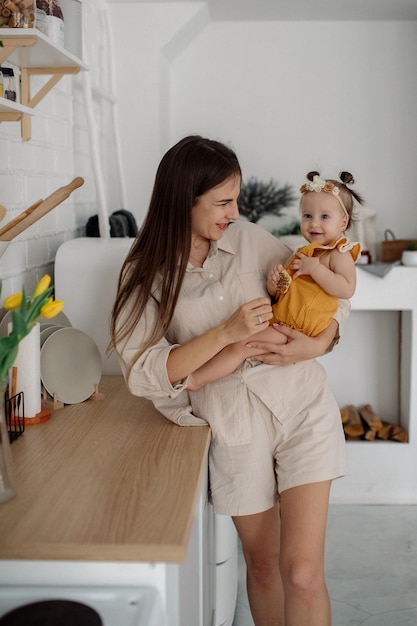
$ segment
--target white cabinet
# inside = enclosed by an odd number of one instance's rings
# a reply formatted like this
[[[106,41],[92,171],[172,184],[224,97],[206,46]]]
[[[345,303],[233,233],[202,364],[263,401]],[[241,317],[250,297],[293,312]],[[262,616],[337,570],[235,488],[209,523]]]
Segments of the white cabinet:
[[[167,606],[168,626],[232,626],[236,605],[238,582],[238,544],[236,528],[229,516],[214,515],[212,506],[207,502],[207,490],[204,486],[200,496],[200,501],[190,538],[185,562],[180,567],[167,565]]]
[[[383,278],[372,274],[358,267],[356,292],[352,300],[352,312],[341,341],[332,354],[322,357],[321,362],[327,371],[330,386],[340,407],[349,404],[370,403],[383,420],[391,423],[398,424],[408,431],[409,443],[390,441],[347,441],[347,475],[332,485],[332,502],[336,504],[417,504],[417,268],[396,266]]]
[[[191,532],[185,561],[181,564],[78,561],[0,561],[0,616],[13,608],[35,601],[58,598],[82,602],[100,613],[105,626],[186,626],[213,626],[215,611],[214,514],[207,500],[207,476],[205,476]],[[147,613],[154,616],[152,624],[136,620],[146,609]]]
[[[142,622],[135,623],[136,613],[132,607],[133,601],[148,603],[148,609],[155,617],[155,626],[231,626],[235,609],[238,577],[237,566],[237,535],[230,518],[214,515],[212,507],[207,500],[207,471],[202,482],[202,487],[190,535],[185,562],[181,564],[78,561],[0,561],[0,616],[12,608],[42,599],[61,598],[83,602],[98,611],[103,616],[104,626],[117,626],[122,625],[142,626]]]
[[[216,608],[215,587],[215,550],[214,517],[212,506],[208,503],[207,494],[208,483],[206,470],[198,505],[187,549],[186,559],[180,566],[174,565],[167,565],[166,598],[167,626],[214,626]]]

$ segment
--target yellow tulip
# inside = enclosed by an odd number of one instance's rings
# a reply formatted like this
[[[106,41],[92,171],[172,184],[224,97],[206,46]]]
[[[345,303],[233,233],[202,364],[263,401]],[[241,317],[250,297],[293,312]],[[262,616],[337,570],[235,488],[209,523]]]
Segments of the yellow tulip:
[[[48,275],[44,275],[39,281],[33,294],[33,298],[35,298],[40,295],[45,291],[47,290],[51,282],[51,277]]]
[[[4,306],[7,310],[11,310],[19,308],[22,302],[22,298],[23,296],[22,292],[11,295],[4,300]]]
[[[40,311],[40,315],[46,318],[52,318],[62,311],[64,304],[63,300],[53,300],[43,305]]]

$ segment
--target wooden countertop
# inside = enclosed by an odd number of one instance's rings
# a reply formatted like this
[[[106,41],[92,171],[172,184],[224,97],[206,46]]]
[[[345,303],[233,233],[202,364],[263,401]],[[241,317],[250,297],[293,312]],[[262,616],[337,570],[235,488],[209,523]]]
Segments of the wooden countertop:
[[[27,426],[24,434],[11,445],[17,495],[14,499],[0,505],[0,559],[36,559],[114,561],[181,562],[184,557],[207,459],[210,436],[209,427],[180,427],[168,421],[146,400],[132,396],[120,376],[107,376],[102,379],[99,390],[105,394],[104,400],[89,401],[55,410],[49,422]]]

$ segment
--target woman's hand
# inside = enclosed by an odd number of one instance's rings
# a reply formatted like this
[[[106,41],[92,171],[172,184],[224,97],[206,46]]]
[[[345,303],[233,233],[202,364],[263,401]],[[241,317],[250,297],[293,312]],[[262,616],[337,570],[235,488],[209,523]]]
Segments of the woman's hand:
[[[259,297],[241,306],[231,317],[226,320],[222,326],[223,330],[226,334],[228,339],[227,343],[233,343],[244,340],[252,335],[268,328],[269,322],[273,315],[271,303],[269,298]]]
[[[249,345],[253,348],[259,348],[260,352],[252,359],[273,365],[284,365],[293,364],[302,361],[316,358],[325,354],[332,342],[338,330],[338,325],[336,321],[332,320],[329,326],[321,333],[315,337],[311,337],[288,327],[283,325],[274,324],[274,328],[281,336],[285,336],[288,341],[284,344],[260,342],[251,341]]]
[[[246,340],[253,335],[269,327],[269,321],[272,317],[272,308],[269,298],[259,297],[245,304],[238,309],[223,323],[182,345],[176,347],[170,351],[167,361],[167,372],[169,380],[173,384],[184,379],[203,365],[229,344]]]

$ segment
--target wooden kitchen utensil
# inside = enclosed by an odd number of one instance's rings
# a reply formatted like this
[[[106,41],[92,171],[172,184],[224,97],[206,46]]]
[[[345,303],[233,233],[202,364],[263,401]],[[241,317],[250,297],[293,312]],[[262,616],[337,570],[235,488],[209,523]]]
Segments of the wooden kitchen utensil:
[[[7,212],[6,208],[2,205],[0,205],[0,220],[1,222],[4,218]]]
[[[84,184],[84,179],[81,177],[77,177],[72,182],[65,186],[59,188],[44,200],[41,199],[0,229],[0,241],[10,241],[46,214],[56,206],[66,200],[74,190]]]

